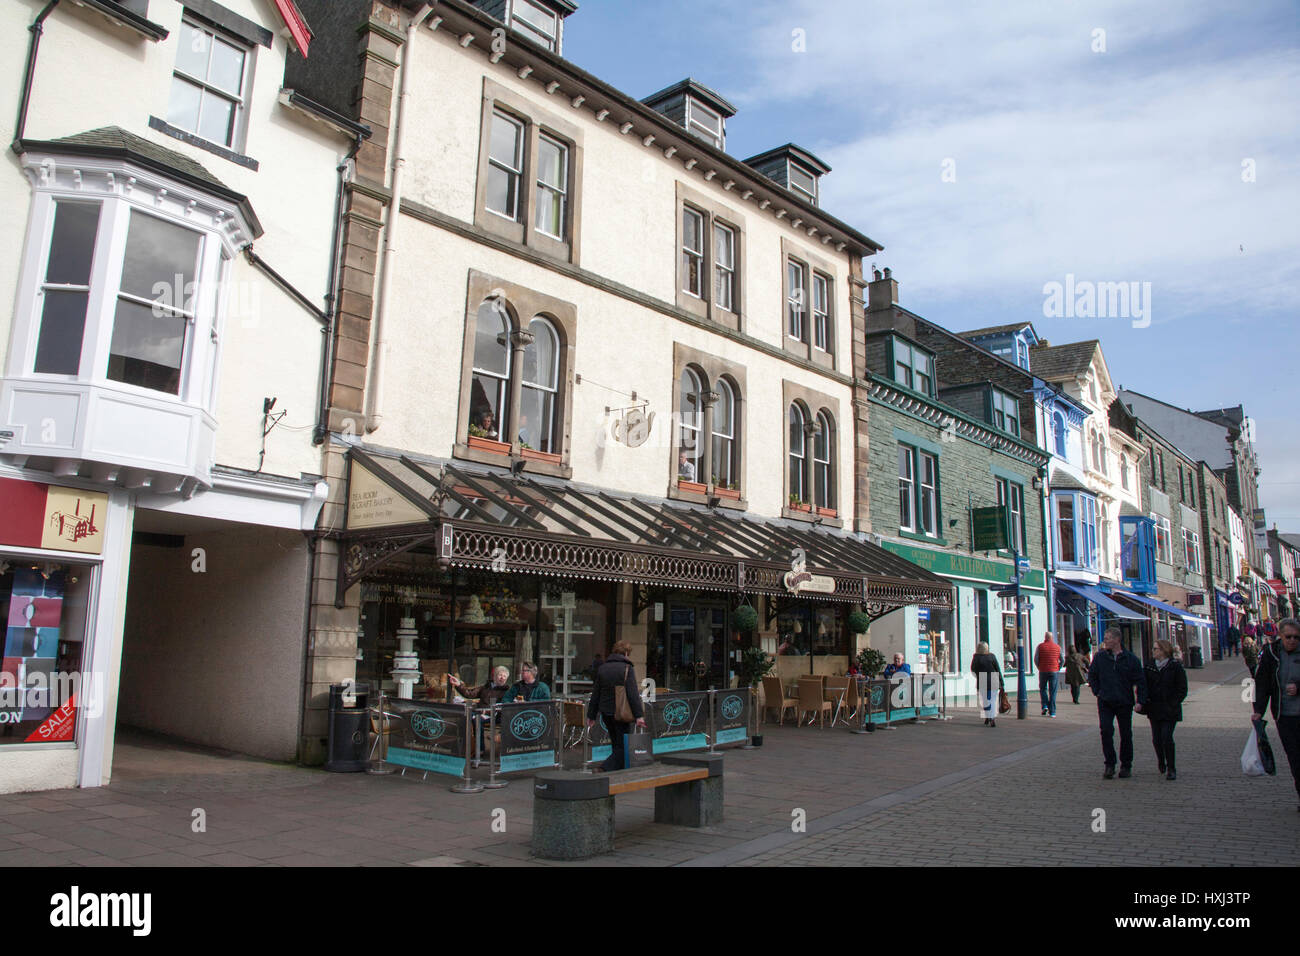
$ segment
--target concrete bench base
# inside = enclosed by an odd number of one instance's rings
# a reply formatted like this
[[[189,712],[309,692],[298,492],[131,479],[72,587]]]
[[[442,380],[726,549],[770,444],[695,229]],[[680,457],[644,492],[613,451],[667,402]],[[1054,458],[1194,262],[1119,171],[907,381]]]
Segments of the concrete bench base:
[[[722,755],[716,754],[683,754],[666,757],[653,766],[602,774],[586,774],[570,771],[541,772],[535,777],[532,840],[532,854],[546,859],[579,860],[614,850],[614,803],[616,793],[653,788],[655,792],[655,822],[700,828],[715,825],[723,819]],[[694,779],[680,779],[686,774]]]

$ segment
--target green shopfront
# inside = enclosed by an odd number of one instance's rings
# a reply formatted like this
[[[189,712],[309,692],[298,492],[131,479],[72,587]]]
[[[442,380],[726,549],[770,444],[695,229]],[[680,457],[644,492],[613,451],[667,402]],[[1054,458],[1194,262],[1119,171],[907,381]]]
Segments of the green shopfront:
[[[914,672],[933,671],[945,674],[945,695],[962,699],[974,693],[969,664],[979,642],[987,642],[991,653],[997,657],[1011,692],[1014,688],[1018,654],[1014,597],[998,594],[1012,587],[1015,573],[1011,560],[1000,560],[921,546],[910,542],[884,540],[883,548],[949,581],[956,587],[956,605],[950,610],[913,606],[902,608],[872,624],[871,646],[889,655],[900,649]],[[1043,569],[1031,569],[1021,576],[1021,626],[1026,647],[1031,649],[1025,660],[1026,675],[1034,674],[1032,649],[1041,641],[1049,621]],[[1029,686],[1036,687],[1036,675]]]

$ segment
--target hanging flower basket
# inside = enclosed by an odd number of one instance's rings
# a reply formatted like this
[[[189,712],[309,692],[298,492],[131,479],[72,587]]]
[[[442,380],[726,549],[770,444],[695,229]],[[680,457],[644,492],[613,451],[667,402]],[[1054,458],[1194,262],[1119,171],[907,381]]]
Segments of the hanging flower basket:
[[[732,622],[735,629],[740,632],[750,632],[756,628],[758,621],[757,611],[751,605],[745,604],[735,609],[732,614]]]
[[[870,624],[870,617],[864,612],[860,610],[856,610],[848,613],[846,622],[849,632],[853,634],[861,634],[867,632]]]

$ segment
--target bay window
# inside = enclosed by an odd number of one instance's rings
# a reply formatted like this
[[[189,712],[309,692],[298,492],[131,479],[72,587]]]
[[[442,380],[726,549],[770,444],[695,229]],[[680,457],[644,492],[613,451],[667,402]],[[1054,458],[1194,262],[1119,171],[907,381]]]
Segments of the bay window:
[[[1053,502],[1056,513],[1054,523],[1054,541],[1058,564],[1091,571],[1099,571],[1099,558],[1098,537],[1099,533],[1097,503],[1092,495],[1079,492],[1059,492],[1053,492]]]
[[[1121,572],[1126,585],[1137,592],[1154,592],[1157,587],[1155,573],[1155,525],[1152,518],[1140,516],[1121,515],[1119,519],[1121,546]]]

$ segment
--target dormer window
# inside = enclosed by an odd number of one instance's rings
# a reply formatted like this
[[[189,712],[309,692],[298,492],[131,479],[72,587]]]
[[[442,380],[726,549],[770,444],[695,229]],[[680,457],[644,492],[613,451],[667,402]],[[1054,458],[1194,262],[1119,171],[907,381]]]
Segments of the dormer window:
[[[525,36],[552,51],[557,53],[558,18],[554,12],[531,0],[511,0],[510,26]]]
[[[726,131],[726,120],[735,115],[735,107],[713,91],[689,78],[641,100],[645,105],[655,110],[700,139],[719,149],[725,149]]]
[[[898,337],[890,339],[892,377],[898,384],[931,397],[934,397],[934,359],[932,355]]]
[[[996,389],[991,389],[990,409],[992,423],[998,428],[1018,437],[1020,433],[1018,401],[1011,395]]]
[[[818,200],[817,193],[817,178],[810,172],[791,160],[788,165],[788,180],[789,188],[796,192],[801,194],[811,203],[816,205]]]

